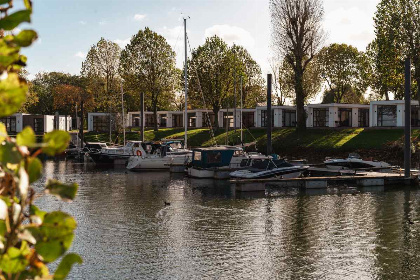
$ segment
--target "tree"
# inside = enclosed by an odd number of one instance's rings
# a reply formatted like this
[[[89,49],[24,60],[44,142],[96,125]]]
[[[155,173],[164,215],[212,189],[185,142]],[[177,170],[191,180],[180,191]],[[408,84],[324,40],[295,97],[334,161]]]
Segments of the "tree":
[[[264,81],[261,76],[261,69],[245,48],[237,45],[230,47],[219,37],[215,35],[206,39],[205,43],[194,50],[188,64],[189,90],[189,99],[194,107],[201,108],[210,107],[216,116],[222,107],[232,107],[234,104],[234,88],[236,79],[237,100],[239,104],[240,88],[240,78],[242,75],[242,82],[243,104],[246,107],[252,107],[263,101],[265,96],[264,89]],[[215,125],[218,126],[217,116],[215,119]]]
[[[89,81],[88,87],[90,91],[95,93],[94,97],[96,106],[96,110],[108,111],[112,112],[113,108],[120,106],[120,79],[118,71],[121,51],[120,47],[114,42],[101,38],[96,45],[92,46],[87,55],[85,60],[82,64],[81,75]]]
[[[359,96],[363,95],[367,88],[367,82],[364,76],[366,69],[364,69],[365,56],[354,47],[350,45],[334,43],[322,49],[317,56],[316,61],[320,68],[321,77],[328,87],[328,94],[333,96],[333,102],[337,103],[341,103],[345,97],[346,94],[354,93]]]
[[[54,95],[53,90],[56,86],[69,83],[71,79],[71,75],[69,74],[58,72],[40,72],[35,75],[35,78],[31,81],[29,89],[29,96],[31,97],[25,105],[25,109],[28,113],[39,114],[54,114],[55,110],[54,105]]]
[[[216,128],[218,125],[218,120],[217,116],[220,109],[224,106],[229,106],[228,101],[228,97],[231,93],[233,78],[230,74],[228,46],[221,38],[216,35],[206,39],[205,43],[192,51],[191,57],[188,64],[189,65],[188,72],[189,81],[188,83],[189,87],[188,96],[190,103],[199,108],[210,106],[216,117],[215,122]]]
[[[304,75],[323,41],[323,33],[321,28],[323,13],[323,8],[319,0],[271,0],[270,3],[272,27],[272,34],[275,48],[282,57],[289,63],[293,70],[297,112],[297,129],[301,130],[306,128],[306,114],[304,108],[305,97],[307,96],[304,87]]]
[[[84,83],[79,76],[74,76],[73,79],[74,79],[71,83],[63,84],[58,85],[53,88],[54,104],[54,108],[63,112],[66,114],[71,114],[75,112],[75,106],[77,105],[80,111],[81,105],[82,100],[84,104],[84,110],[88,112],[88,111],[93,110],[94,106],[95,106],[92,93],[84,88]]]
[[[261,68],[258,64],[244,47],[235,44],[228,49],[229,61],[231,72],[232,77],[235,81],[236,78],[237,97],[240,93],[240,77],[242,77],[242,100],[244,107],[252,108],[258,105],[256,104],[263,102],[266,98],[264,87],[264,80],[262,77]],[[228,103],[233,104],[233,102],[231,101]]]
[[[70,140],[70,136],[67,132],[55,130],[44,135],[42,143],[37,143],[34,131],[29,127],[24,128],[15,138],[9,137],[5,124],[0,123],[0,168],[1,172],[0,193],[0,279],[64,279],[69,273],[73,264],[83,262],[77,254],[65,254],[73,241],[76,222],[69,214],[59,211],[46,212],[39,209],[34,203],[35,198],[44,193],[50,193],[64,200],[73,200],[79,187],[75,183],[67,185],[54,180],[49,180],[42,192],[31,185],[42,176],[42,163],[38,157],[42,153],[51,156],[64,152]],[[31,1],[23,1],[19,6],[24,8],[13,13],[9,13],[14,1],[0,1],[0,44],[1,48],[0,71],[4,75],[0,82],[0,117],[8,116],[18,111],[24,102],[28,89],[27,82],[20,74],[28,59],[19,53],[21,48],[30,46],[37,38],[37,33],[33,30],[22,30],[15,36],[12,31],[23,22],[30,22],[32,11]],[[63,257],[54,274],[50,276],[50,268],[48,264]],[[3,30],[12,33],[5,36]]]
[[[148,106],[153,109],[155,121],[153,129],[158,130],[157,113],[159,106],[169,106],[174,97],[179,72],[177,71],[176,66],[175,53],[164,37],[146,27],[144,30],[140,30],[137,34],[132,37],[130,42],[122,52],[119,71],[124,80],[125,86],[138,96],[142,91],[145,95],[145,100],[149,101]]]
[[[292,67],[287,61],[283,60],[276,65],[278,65],[275,69],[274,82],[277,86],[280,93],[280,101],[283,100],[283,102],[287,99],[291,99],[296,102],[294,72]],[[321,89],[322,81],[318,64],[313,62],[309,64],[303,76],[303,88],[305,93],[305,97],[304,102],[307,103],[311,98],[315,98]],[[285,103],[280,103],[278,104],[282,105]]]
[[[420,101],[420,2],[417,0],[401,0],[397,1],[383,0],[378,4],[374,18],[375,26],[375,38],[368,48],[369,57],[371,61],[373,70],[372,72],[371,87],[382,96],[389,100],[389,93],[393,93],[396,99],[402,99],[404,94],[404,61],[407,57],[411,58],[414,69],[413,76],[413,85],[416,85],[417,97]]]

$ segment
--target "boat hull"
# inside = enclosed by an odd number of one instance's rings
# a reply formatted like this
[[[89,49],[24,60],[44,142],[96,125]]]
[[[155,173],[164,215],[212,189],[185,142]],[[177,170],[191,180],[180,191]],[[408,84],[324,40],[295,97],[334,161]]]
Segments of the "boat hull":
[[[136,170],[170,170],[170,164],[181,164],[185,162],[188,157],[187,155],[183,156],[178,156],[156,157],[145,157],[133,156],[128,159],[127,169],[135,171]]]
[[[308,168],[306,167],[286,167],[284,168],[276,168],[269,170],[263,170],[255,172],[256,171],[244,170],[240,170],[230,173],[231,178],[244,179],[256,179],[269,178],[276,177],[285,179],[292,178],[296,178],[300,176],[301,176],[302,172],[306,170]]]

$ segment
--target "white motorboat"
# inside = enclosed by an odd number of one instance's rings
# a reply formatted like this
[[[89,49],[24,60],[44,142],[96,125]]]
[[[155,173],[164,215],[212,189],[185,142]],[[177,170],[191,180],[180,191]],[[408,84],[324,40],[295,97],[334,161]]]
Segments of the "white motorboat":
[[[240,169],[243,160],[247,160],[251,157],[259,156],[262,154],[254,153],[249,155],[245,153],[241,147],[233,146],[215,146],[217,147],[199,148],[193,150],[192,162],[188,168],[188,176],[196,178],[204,178],[227,179],[231,176],[228,175],[234,170]]]
[[[127,169],[134,171],[139,170],[150,170],[169,169],[171,164],[186,164],[192,155],[191,151],[183,148],[180,141],[170,141],[165,143],[142,142],[139,148],[139,152],[136,152],[136,155],[130,156],[127,165]]]
[[[326,159],[324,162],[327,168],[337,170],[349,169],[370,170],[370,169],[380,171],[388,171],[391,169],[391,165],[387,163],[382,161],[366,160],[361,159],[358,154],[350,154],[347,159]]]
[[[131,156],[141,153],[141,141],[128,141],[125,146],[109,147],[104,143],[92,143],[96,144],[97,148],[91,148],[85,151],[93,161],[98,164],[113,164],[115,160],[127,160]]]
[[[283,160],[274,159],[268,155],[266,158],[252,158],[245,160],[242,166],[245,168],[230,173],[230,178],[246,179],[250,179],[269,178],[273,177],[284,178],[296,178],[300,176],[304,171],[308,169],[308,166],[296,165],[291,164]]]

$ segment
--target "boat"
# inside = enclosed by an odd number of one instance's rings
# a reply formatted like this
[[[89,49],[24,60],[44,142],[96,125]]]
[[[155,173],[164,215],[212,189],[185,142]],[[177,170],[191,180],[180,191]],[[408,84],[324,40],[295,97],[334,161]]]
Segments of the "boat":
[[[363,170],[376,170],[389,172],[391,168],[391,165],[385,162],[381,161],[369,160],[362,160],[358,154],[352,153],[345,159],[341,159],[327,158],[324,162],[325,166],[330,169],[340,170],[344,169]]]
[[[216,147],[200,148],[193,149],[192,161],[191,162],[187,169],[188,176],[195,178],[205,178],[228,179],[231,172],[239,168],[243,159],[247,159],[248,157],[241,147],[233,146],[214,146]]]
[[[294,165],[288,162],[283,159],[275,159],[270,156],[266,156],[265,158],[259,158],[257,157],[244,160],[241,165],[243,168],[230,173],[230,178],[245,179],[256,179],[277,177],[282,178],[296,178],[302,175],[302,173],[308,169],[308,166],[300,165]]]
[[[141,153],[141,141],[128,141],[125,146],[113,146],[109,147],[104,143],[89,143],[85,146],[84,150],[89,157],[97,164],[114,164],[118,159],[123,163],[128,160],[129,157],[137,154]]]
[[[193,153],[189,150],[183,148],[181,141],[169,141],[167,142],[142,142],[138,150],[135,154],[130,156],[127,164],[126,168],[132,171],[147,170],[160,170],[169,169],[171,164],[186,164],[191,157]]]

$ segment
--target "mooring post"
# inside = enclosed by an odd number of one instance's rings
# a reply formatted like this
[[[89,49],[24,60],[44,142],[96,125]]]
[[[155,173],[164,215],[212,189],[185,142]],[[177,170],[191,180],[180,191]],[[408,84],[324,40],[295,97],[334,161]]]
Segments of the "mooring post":
[[[266,121],[267,129],[267,155],[270,155],[272,152],[272,120],[271,103],[272,83],[272,74],[267,74],[267,112],[266,117],[267,117]]]
[[[410,69],[411,65],[411,61],[408,57],[405,62],[405,127],[404,156],[404,160],[405,178],[410,178],[411,162],[411,73]]]

